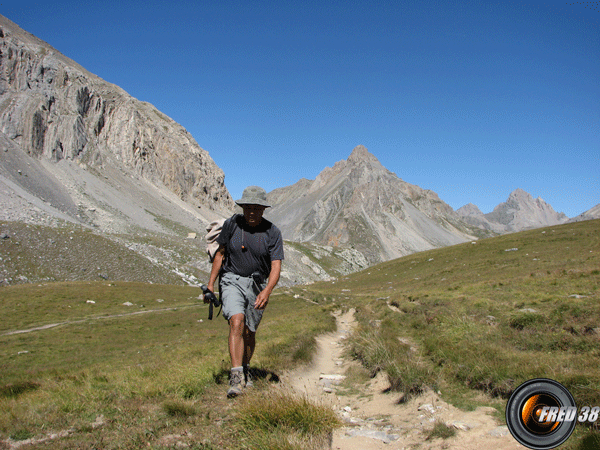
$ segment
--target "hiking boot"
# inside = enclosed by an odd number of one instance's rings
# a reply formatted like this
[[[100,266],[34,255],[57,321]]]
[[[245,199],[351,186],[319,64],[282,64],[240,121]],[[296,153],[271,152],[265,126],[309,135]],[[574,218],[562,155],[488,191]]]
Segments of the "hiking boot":
[[[245,383],[245,387],[248,388],[254,388],[253,377],[249,368],[245,368],[244,371]]]
[[[230,376],[230,380],[229,382],[230,386],[227,392],[227,398],[233,398],[237,396],[242,394],[243,390],[242,381],[242,376],[243,372],[239,371],[232,371]]]

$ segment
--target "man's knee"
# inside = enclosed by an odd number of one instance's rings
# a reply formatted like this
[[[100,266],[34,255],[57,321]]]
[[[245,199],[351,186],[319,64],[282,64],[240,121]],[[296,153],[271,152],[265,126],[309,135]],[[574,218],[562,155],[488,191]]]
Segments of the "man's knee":
[[[235,333],[240,335],[244,332],[245,324],[245,316],[242,314],[236,314],[229,319],[230,330]]]

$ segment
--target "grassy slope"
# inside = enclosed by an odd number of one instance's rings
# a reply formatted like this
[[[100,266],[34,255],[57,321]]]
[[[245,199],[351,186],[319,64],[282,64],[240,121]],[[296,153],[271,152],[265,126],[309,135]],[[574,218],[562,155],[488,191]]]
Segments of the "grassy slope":
[[[386,370],[393,388],[417,395],[424,386],[440,389],[444,396],[465,407],[477,403],[472,389],[484,391],[500,399],[495,405],[502,405],[513,388],[527,379],[544,375],[566,384],[580,404],[600,405],[599,345],[600,221],[591,221],[503,236],[412,255],[335,281],[279,291],[272,301],[260,331],[255,364],[263,380],[275,380],[279,371],[310,357],[316,335],[334,326],[328,312],[334,308],[355,306],[360,325],[349,351],[372,371]],[[0,291],[0,441],[10,436],[21,439],[73,427],[75,431],[66,438],[47,445],[52,448],[104,446],[113,448],[166,447],[165,436],[187,433],[183,439],[197,448],[241,448],[239,425],[233,420],[243,407],[223,399],[227,353],[227,329],[221,317],[208,323],[206,307],[196,302],[197,291],[190,287],[118,282],[73,282],[3,287]],[[287,448],[283,445],[265,444],[263,439],[277,438],[270,430],[258,430],[242,445]],[[60,322],[70,323],[33,333],[6,335],[6,332]],[[101,319],[97,317],[158,309],[164,311]],[[98,415],[104,415],[104,425],[98,428],[90,426]],[[319,305],[293,297],[297,293]],[[407,341],[417,348],[416,356]]]
[[[10,237],[0,241],[0,285],[5,284],[32,283],[54,281],[103,280],[140,281],[150,283],[183,284],[181,278],[172,273],[169,269],[153,263],[136,252],[91,231],[69,224],[57,228],[25,224],[20,222],[2,222],[0,231],[7,233]]]
[[[528,379],[540,377],[552,378],[562,383],[571,391],[578,405],[600,405],[600,221],[595,220],[507,235],[416,254],[376,266],[333,283],[320,283],[310,287],[316,294],[357,307],[361,329],[354,338],[351,353],[372,371],[385,370],[393,387],[407,393],[417,394],[426,386],[440,390],[456,403],[466,406],[474,403],[473,388],[503,400],[496,403],[500,410],[514,388]],[[418,353],[410,352],[411,343],[418,348]]]

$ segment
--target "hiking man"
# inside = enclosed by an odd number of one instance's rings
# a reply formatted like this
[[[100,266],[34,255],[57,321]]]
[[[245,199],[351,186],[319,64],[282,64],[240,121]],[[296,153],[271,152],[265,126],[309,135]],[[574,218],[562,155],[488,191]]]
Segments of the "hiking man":
[[[280,277],[281,263],[284,258],[283,242],[280,230],[269,221],[262,217],[265,209],[270,206],[267,201],[265,190],[257,186],[250,186],[245,189],[241,199],[235,202],[243,208],[243,214],[237,214],[226,220],[216,241],[219,246],[214,258],[209,281],[206,287],[214,293],[214,284],[220,273],[221,277],[220,283],[223,317],[229,321],[229,349],[231,360],[231,367],[230,385],[227,392],[229,398],[242,394],[243,379],[246,387],[253,386],[249,366],[255,347],[255,334],[270,296]]]

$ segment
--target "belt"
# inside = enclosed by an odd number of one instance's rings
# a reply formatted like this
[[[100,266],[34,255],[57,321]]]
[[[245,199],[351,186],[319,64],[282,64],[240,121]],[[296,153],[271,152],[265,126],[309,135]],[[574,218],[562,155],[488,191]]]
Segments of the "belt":
[[[256,284],[261,284],[265,282],[265,279],[259,271],[257,271],[251,274],[252,275],[246,276],[240,275],[233,272],[227,272],[235,276],[242,278],[253,280]]]

